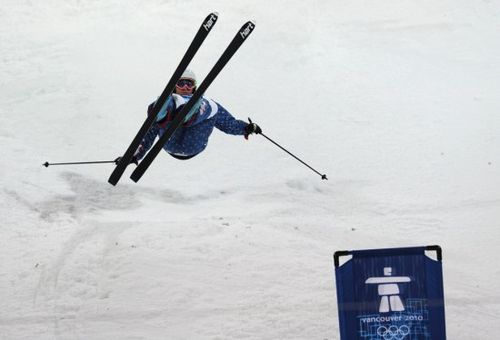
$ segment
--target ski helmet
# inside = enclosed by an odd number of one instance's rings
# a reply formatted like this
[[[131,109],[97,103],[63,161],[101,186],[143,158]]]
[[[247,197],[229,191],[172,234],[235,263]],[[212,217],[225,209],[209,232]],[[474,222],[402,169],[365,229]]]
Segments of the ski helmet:
[[[193,81],[195,86],[197,85],[197,82],[195,73],[190,69],[186,69],[183,73],[180,79],[189,79]]]

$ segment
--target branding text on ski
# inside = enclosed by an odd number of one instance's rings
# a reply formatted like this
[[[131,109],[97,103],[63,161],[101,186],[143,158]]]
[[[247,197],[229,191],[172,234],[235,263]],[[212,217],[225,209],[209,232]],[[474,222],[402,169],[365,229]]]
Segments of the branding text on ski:
[[[209,21],[204,24],[203,26],[208,32],[210,29],[217,19],[217,18],[213,13],[210,17]]]
[[[249,22],[246,28],[241,31],[240,32],[241,37],[244,39],[250,34],[251,30],[253,30],[254,26],[255,25],[251,22]]]

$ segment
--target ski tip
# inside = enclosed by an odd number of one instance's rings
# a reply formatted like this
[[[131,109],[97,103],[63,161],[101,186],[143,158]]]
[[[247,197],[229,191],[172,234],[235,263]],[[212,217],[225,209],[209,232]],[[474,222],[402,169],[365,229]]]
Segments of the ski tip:
[[[248,26],[252,27],[252,30],[256,25],[256,24],[255,20],[248,20],[248,21],[244,23],[243,27],[250,27]]]
[[[241,28],[240,32],[238,33],[241,35],[242,39],[246,39],[254,29],[256,26],[254,22],[252,21],[247,21]]]
[[[210,13],[205,19],[202,25],[203,28],[208,32],[211,30],[214,25],[218,20],[218,13],[216,12],[212,12],[214,13]]]
[[[218,17],[219,16],[219,12],[215,11],[210,14],[217,16]]]

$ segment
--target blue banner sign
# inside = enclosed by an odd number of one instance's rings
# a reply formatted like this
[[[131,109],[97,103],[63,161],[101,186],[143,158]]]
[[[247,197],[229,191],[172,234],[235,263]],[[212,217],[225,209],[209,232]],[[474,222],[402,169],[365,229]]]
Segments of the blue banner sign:
[[[441,248],[437,246],[400,248],[335,252],[335,270],[341,340],[445,340],[444,295],[441,256]],[[437,260],[428,257],[425,251],[437,251]],[[353,256],[340,266],[339,260],[341,256]]]

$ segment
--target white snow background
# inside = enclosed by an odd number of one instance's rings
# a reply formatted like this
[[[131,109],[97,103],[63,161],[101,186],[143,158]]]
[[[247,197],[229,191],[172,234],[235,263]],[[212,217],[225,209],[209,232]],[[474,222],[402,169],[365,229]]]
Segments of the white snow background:
[[[500,303],[499,227],[500,211],[500,0],[238,1],[0,0],[0,138],[1,144],[0,339],[339,339],[336,295],[332,254],[337,250],[414,246],[436,244],[442,245],[448,339],[498,339]],[[202,79],[239,28],[246,20],[255,19],[256,29],[206,93],[240,119],[252,118],[270,136],[329,177],[327,182],[258,135],[246,140],[214,131],[206,151],[190,161],[178,161],[162,152],[138,184],[128,179],[132,165],[115,188],[106,182],[113,165],[53,166],[45,169],[41,163],[113,159],[123,153],[145,117],[146,106],[159,95],[206,14],[218,10],[220,18],[191,65]]]

